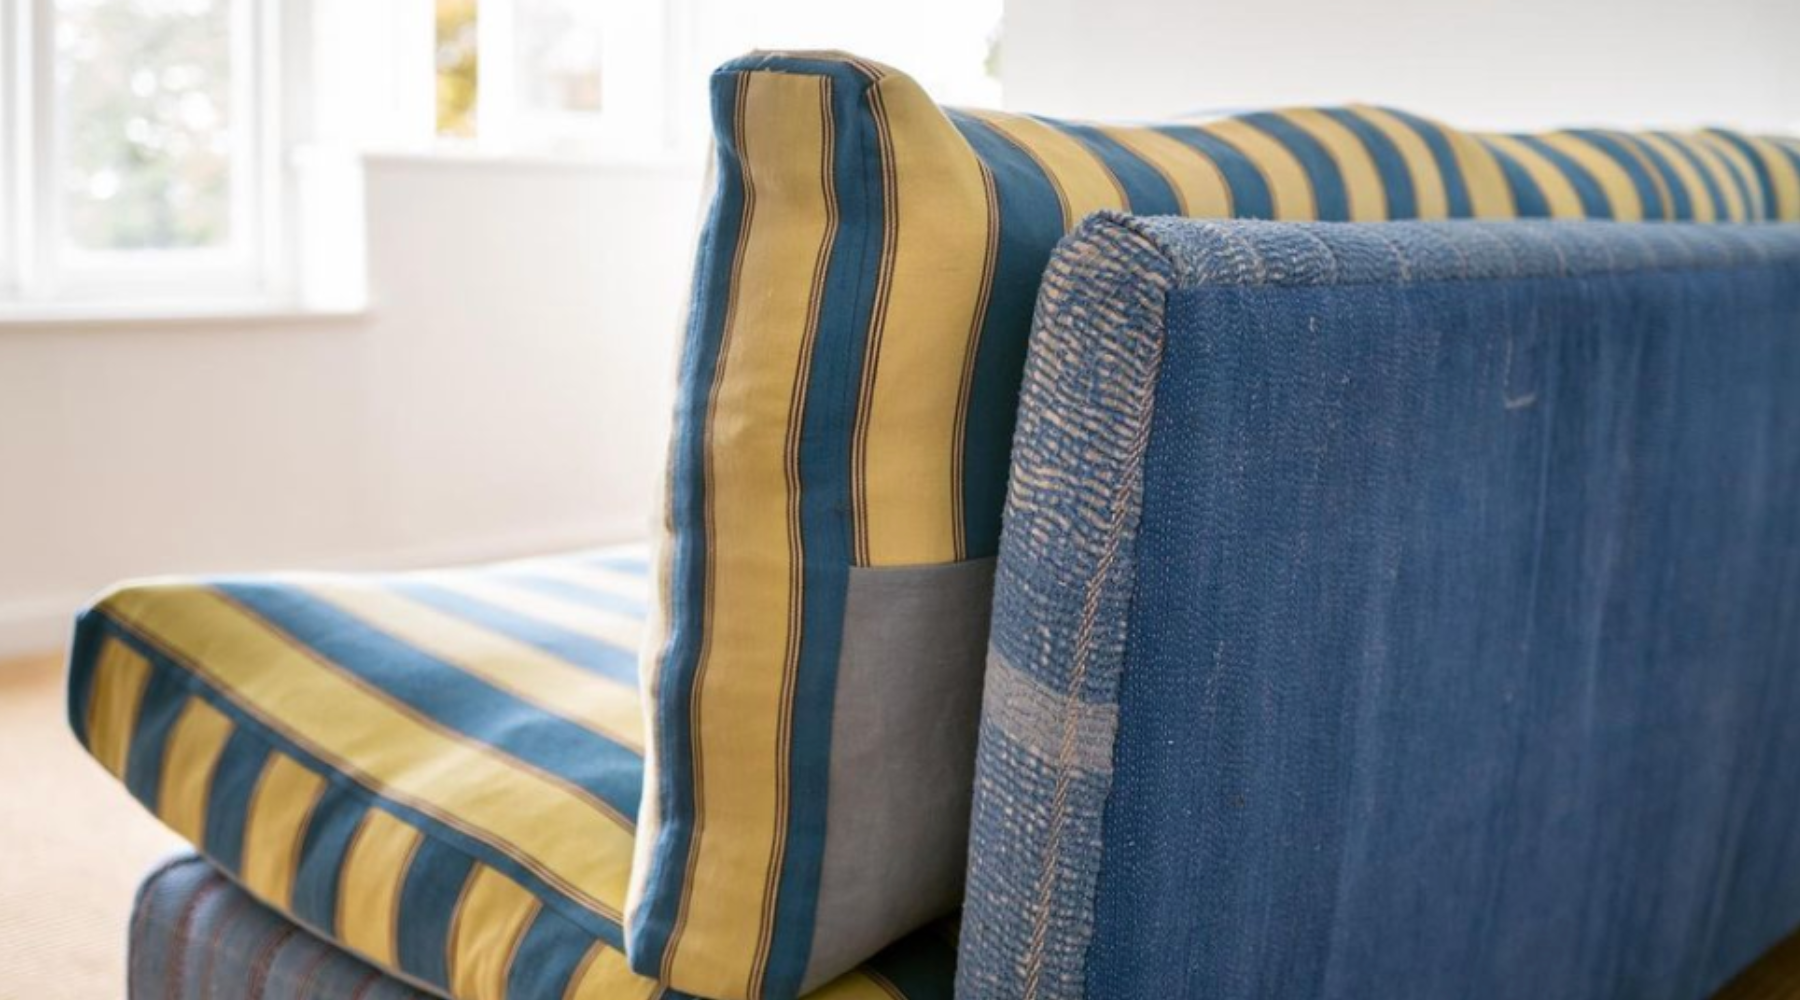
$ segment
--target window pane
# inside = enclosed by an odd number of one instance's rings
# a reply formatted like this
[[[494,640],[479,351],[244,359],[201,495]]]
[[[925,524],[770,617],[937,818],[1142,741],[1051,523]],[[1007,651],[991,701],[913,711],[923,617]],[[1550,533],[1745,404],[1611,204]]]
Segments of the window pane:
[[[80,250],[194,249],[222,246],[232,238],[232,21],[230,0],[57,0],[55,29],[64,241]]]
[[[593,113],[603,110],[603,46],[602,13],[606,5],[588,0],[517,0],[516,47],[515,65],[519,67],[518,96],[523,108],[533,111]],[[659,44],[660,39],[641,39],[638,44]]]
[[[436,0],[436,32],[437,132],[441,135],[469,137],[476,134],[476,114],[479,77],[478,44],[478,26],[476,0]]]

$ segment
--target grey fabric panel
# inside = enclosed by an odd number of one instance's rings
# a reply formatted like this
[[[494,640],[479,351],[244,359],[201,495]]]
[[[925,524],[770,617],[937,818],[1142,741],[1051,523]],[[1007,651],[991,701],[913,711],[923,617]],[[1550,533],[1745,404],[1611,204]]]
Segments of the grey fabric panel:
[[[843,640],[834,705],[826,841],[811,955],[803,989],[807,992],[912,929],[953,909],[961,900],[983,678],[979,668],[987,644],[994,559],[911,567],[852,568],[849,581]]]

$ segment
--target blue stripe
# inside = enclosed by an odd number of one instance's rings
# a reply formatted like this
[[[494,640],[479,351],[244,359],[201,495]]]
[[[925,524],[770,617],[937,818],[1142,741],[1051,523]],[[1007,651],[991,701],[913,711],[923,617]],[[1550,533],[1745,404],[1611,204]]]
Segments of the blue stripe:
[[[692,840],[695,809],[691,721],[695,681],[704,622],[708,537],[703,476],[710,391],[718,364],[742,227],[746,193],[736,128],[738,93],[744,79],[741,73],[721,70],[711,77],[711,119],[714,125],[716,188],[697,251],[693,300],[682,356],[671,452],[669,514],[673,528],[670,558],[668,637],[661,653],[660,681],[652,714],[661,723],[650,730],[660,764],[656,770],[660,833],[648,854],[649,869],[643,882],[650,890],[626,929],[633,970],[658,976],[685,885],[684,874]]]
[[[319,654],[345,674],[362,679],[396,700],[472,740],[492,746],[525,763],[564,780],[603,801],[627,817],[636,816],[641,784],[642,761],[635,753],[587,729],[552,714],[372,627],[353,615],[285,585],[245,580],[216,582],[215,589]]]
[[[1753,189],[1753,179],[1745,175],[1731,159],[1715,149],[1708,149],[1718,158],[1733,186],[1738,192],[1745,206],[1745,217],[1747,221],[1758,221],[1761,216],[1761,210],[1757,202],[1756,193]]]
[[[67,722],[79,743],[91,749],[88,721],[91,712],[99,657],[107,636],[104,615],[92,607],[77,614],[69,657],[70,667],[65,711]]]
[[[1724,193],[1711,173],[1709,168],[1696,154],[1689,150],[1680,137],[1668,132],[1653,133],[1669,142],[1679,156],[1691,166],[1700,179],[1708,194],[1715,209],[1715,219],[1726,221],[1729,217],[1729,205]]]
[[[1419,214],[1418,202],[1412,176],[1399,149],[1387,135],[1359,115],[1348,109],[1326,109],[1323,113],[1354,134],[1369,155],[1376,167],[1387,201],[1387,218],[1392,220],[1417,218]]]
[[[340,869],[347,857],[351,840],[368,810],[367,804],[348,796],[324,796],[317,804],[304,835],[292,893],[292,912],[301,921],[327,934],[337,934],[336,919]]]
[[[188,699],[187,687],[178,676],[167,670],[157,670],[151,672],[140,706],[139,715],[132,737],[126,769],[125,783],[132,794],[153,813],[158,811],[163,764],[170,734]]]
[[[1628,133],[1614,132],[1609,135],[1621,145],[1638,151],[1662,179],[1670,201],[1666,218],[1672,221],[1690,221],[1694,219],[1695,207],[1691,192],[1664,155],[1637,136]]]
[[[1096,127],[1040,118],[1041,123],[1066,133],[1084,146],[1105,164],[1125,191],[1130,212],[1142,215],[1181,215],[1179,199],[1167,180],[1154,168]]]
[[[1476,138],[1492,155],[1499,165],[1512,193],[1517,217],[1522,218],[1549,217],[1550,211],[1547,201],[1539,187],[1522,166],[1510,155],[1498,147]]]
[[[1736,133],[1721,129],[1709,129],[1707,133],[1738,150],[1751,165],[1754,175],[1754,184],[1762,193],[1759,213],[1755,202],[1750,203],[1751,211],[1758,212],[1757,219],[1764,220],[1774,217],[1776,209],[1776,196],[1774,182],[1763,159],[1757,150]]]
[[[521,939],[508,974],[505,996],[515,998],[566,998],[574,977],[594,943],[594,938],[553,911],[541,908]]]
[[[832,180],[841,220],[823,283],[818,336],[809,375],[798,460],[802,491],[799,516],[803,544],[800,643],[791,714],[787,838],[781,865],[771,949],[762,985],[765,996],[796,995],[809,960],[826,829],[831,728],[852,548],[852,481],[844,428],[853,427],[863,369],[864,335],[871,322],[884,223],[880,151],[866,99],[866,78],[843,64],[825,63],[818,70],[829,75],[836,142]]]
[[[1062,210],[1056,190],[1039,164],[983,121],[952,111],[951,121],[994,175],[1000,231],[989,304],[980,334],[964,431],[963,494],[965,556],[987,558],[997,551],[1009,459],[1033,303],[1051,251],[1061,235]]]
[[[648,617],[648,608],[644,600],[612,593],[566,579],[533,575],[526,571],[508,571],[483,576],[487,581],[537,593],[585,608],[598,608],[641,620]]]
[[[451,923],[464,886],[471,874],[474,862],[467,856],[430,838],[420,841],[402,885],[397,918],[397,958],[401,969],[408,974],[442,990],[448,988],[448,957]]]
[[[1589,172],[1571,157],[1535,136],[1521,135],[1515,137],[1518,141],[1549,161],[1567,179],[1577,195],[1584,216],[1591,219],[1610,219],[1614,218],[1611,204],[1603,189]]]
[[[1216,164],[1232,193],[1232,215],[1237,218],[1274,219],[1273,197],[1266,179],[1257,165],[1234,147],[1212,135],[1190,126],[1162,126],[1156,130],[1199,151]]]
[[[1388,108],[1381,109],[1412,130],[1426,145],[1437,165],[1445,186],[1449,215],[1453,218],[1467,218],[1474,215],[1467,180],[1450,142],[1442,129],[1430,121],[1408,113]]]
[[[1800,149],[1781,142],[1771,142],[1777,147],[1779,154],[1787,158],[1797,172],[1800,172]],[[1800,219],[1784,219],[1780,221],[1790,222],[1800,221]],[[1775,215],[1775,206],[1772,205],[1771,217]]]
[[[1664,204],[1662,196],[1651,174],[1642,161],[1610,134],[1595,129],[1572,130],[1570,134],[1594,146],[1625,171],[1630,178],[1641,202],[1646,220],[1667,220],[1670,216],[1670,207]]]
[[[1266,134],[1291,153],[1300,163],[1308,178],[1314,197],[1316,218],[1321,221],[1350,221],[1349,199],[1341,171],[1329,151],[1315,138],[1281,116],[1270,113],[1255,113],[1242,116],[1242,121]]]
[[[203,848],[209,857],[226,870],[241,875],[243,839],[250,800],[270,753],[270,746],[257,729],[239,724],[228,740],[217,764],[210,787]]]
[[[638,684],[637,656],[635,652],[487,602],[438,585],[397,576],[388,580],[388,587],[409,599],[464,620],[477,626],[528,644],[568,663],[632,687]]]

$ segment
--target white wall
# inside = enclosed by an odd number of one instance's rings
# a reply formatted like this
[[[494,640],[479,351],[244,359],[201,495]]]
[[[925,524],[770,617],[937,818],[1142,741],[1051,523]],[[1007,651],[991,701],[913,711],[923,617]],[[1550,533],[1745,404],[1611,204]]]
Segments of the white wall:
[[[55,647],[66,638],[70,613],[97,588],[131,575],[296,567],[403,566],[517,555],[641,535],[648,522],[672,398],[674,350],[694,232],[699,173],[670,169],[392,158],[371,161],[366,184],[371,308],[364,318],[0,329],[0,657]]]
[[[1627,126],[1713,123],[1800,131],[1800,2],[1781,0],[1112,0],[1008,0],[1004,49],[1005,98],[1010,107],[1043,113],[1088,117],[1156,117],[1193,110],[1301,103],[1379,102],[1443,117],[1470,128],[1523,128],[1588,123]]]

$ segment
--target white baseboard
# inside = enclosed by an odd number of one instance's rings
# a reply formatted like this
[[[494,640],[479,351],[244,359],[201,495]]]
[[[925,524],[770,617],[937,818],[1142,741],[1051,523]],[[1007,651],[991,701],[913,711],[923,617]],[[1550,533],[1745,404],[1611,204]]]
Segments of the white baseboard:
[[[283,566],[236,567],[220,568],[221,572],[285,569],[309,569],[350,572],[411,569],[512,559],[637,540],[646,536],[645,524],[636,519],[615,519],[490,537],[452,540],[386,550],[289,561]],[[71,635],[73,617],[109,580],[98,583],[93,590],[37,595],[0,603],[0,663],[27,657],[55,653],[65,648]]]

